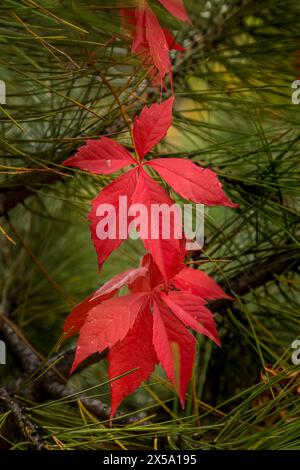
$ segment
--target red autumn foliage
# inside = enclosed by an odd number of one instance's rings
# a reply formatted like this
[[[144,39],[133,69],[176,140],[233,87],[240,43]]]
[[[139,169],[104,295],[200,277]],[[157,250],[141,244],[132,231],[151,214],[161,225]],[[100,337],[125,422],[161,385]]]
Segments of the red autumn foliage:
[[[134,143],[137,154],[136,160],[125,148],[115,141],[104,137],[98,140],[89,140],[75,155],[63,163],[78,168],[97,174],[109,174],[134,164],[134,168],[115,179],[112,183],[105,187],[93,201],[89,217],[91,224],[91,235],[98,257],[99,269],[108,257],[122,242],[127,237],[129,233],[121,233],[117,226],[116,238],[101,240],[97,235],[97,228],[100,218],[96,211],[100,205],[109,204],[115,207],[118,220],[120,215],[119,197],[126,196],[128,205],[143,204],[148,210],[149,226],[153,226],[156,222],[151,215],[151,205],[156,204],[173,205],[173,201],[160,185],[152,179],[146,171],[150,166],[183,198],[196,203],[201,203],[208,206],[217,205],[236,207],[226,196],[216,175],[212,170],[202,168],[188,160],[177,158],[160,158],[144,161],[145,155],[149,153],[158,142],[164,138],[172,122],[172,107],[174,98],[172,97],[162,103],[143,108],[141,114],[135,119],[133,129]],[[156,240],[148,234],[141,234],[146,250],[150,251],[166,282],[172,277],[176,266],[182,264],[185,254],[183,239],[177,239],[173,230],[169,239],[162,238],[162,223],[156,229],[160,236]],[[133,217],[128,215],[128,223],[133,222]]]
[[[130,32],[132,39],[132,52],[140,55],[144,68],[147,69],[151,81],[155,84],[162,84],[167,73],[169,74],[172,85],[172,69],[170,59],[170,50],[173,49],[179,51],[185,50],[181,46],[176,43],[172,35],[166,28],[162,28],[156,16],[147,1],[143,1],[135,8],[121,9],[121,16],[123,24]],[[184,6],[182,0],[158,0],[169,13],[178,19],[187,23],[191,23]]]
[[[186,328],[191,328],[201,334],[205,335],[220,346],[220,342],[213,317],[206,305],[208,299],[230,298],[208,275],[201,271],[185,267],[177,272],[170,282],[171,289],[167,292],[164,287],[163,278],[151,255],[147,254],[143,257],[141,265],[138,269],[132,269],[116,276],[75,308],[66,320],[64,331],[69,336],[79,332],[76,354],[72,367],[72,371],[91,354],[109,349],[108,357],[109,365],[109,378],[114,379],[124,374],[129,374],[111,382],[111,417],[113,417],[122,400],[139,386],[141,382],[149,377],[158,362],[162,365],[178,393],[182,406],[184,406],[186,390],[191,376],[195,352],[195,338]],[[127,285],[130,293],[121,297],[116,296],[121,288]]]
[[[177,392],[183,407],[185,402],[185,394],[191,377],[195,353],[196,340],[188,328],[206,336],[220,346],[220,342],[213,317],[206,305],[207,301],[222,298],[232,299],[204,272],[185,267],[183,263],[185,255],[184,239],[177,239],[174,229],[168,240],[163,237],[161,223],[153,220],[152,215],[148,226],[158,225],[156,238],[140,231],[140,236],[148,253],[143,257],[140,268],[129,270],[116,276],[74,308],[66,320],[64,330],[66,337],[79,333],[76,352],[71,372],[83,361],[93,353],[108,350],[109,371],[111,394],[111,419],[115,413],[122,400],[150,376],[156,364],[161,363]],[[165,205],[171,207],[173,202],[169,195],[146,171],[153,170],[176,192],[183,198],[196,203],[237,207],[226,196],[213,170],[202,168],[189,160],[174,158],[158,158],[145,161],[144,157],[165,137],[172,122],[172,109],[174,98],[172,97],[162,103],[143,108],[139,116],[135,118],[132,134],[135,157],[119,143],[104,136],[98,140],[88,140],[65,164],[96,174],[108,175],[130,166],[134,166],[105,187],[92,202],[92,207],[89,215],[91,235],[98,257],[99,269],[108,257],[128,236],[128,231],[121,233],[122,228],[118,227],[114,238],[101,239],[96,233],[100,217],[97,210],[100,206],[109,204],[115,208],[118,221],[124,215],[120,206],[120,197],[126,197],[127,205],[143,204],[150,216],[153,205]],[[140,55],[152,82],[162,84],[167,73],[172,86],[172,74],[169,49],[184,50],[174,39],[169,31],[161,27],[149,4],[144,0],[136,8],[122,9],[121,15],[132,36],[132,51]],[[180,20],[190,23],[182,0],[158,0],[168,12]],[[118,296],[120,289],[126,285],[129,291],[128,295]],[[133,216],[126,212],[129,223],[133,221]]]

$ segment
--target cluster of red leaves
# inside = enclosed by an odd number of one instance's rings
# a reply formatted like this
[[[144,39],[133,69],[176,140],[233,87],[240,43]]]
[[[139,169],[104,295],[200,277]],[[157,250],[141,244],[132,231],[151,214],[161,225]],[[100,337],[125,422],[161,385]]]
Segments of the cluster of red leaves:
[[[187,387],[192,373],[196,341],[189,328],[208,337],[219,346],[220,342],[212,314],[206,305],[208,300],[230,297],[205,273],[184,266],[185,248],[185,237],[177,238],[175,230],[171,231],[169,239],[163,238],[161,221],[153,220],[151,208],[155,205],[173,206],[173,202],[169,195],[149,174],[149,170],[153,170],[177,193],[184,199],[209,206],[216,205],[236,207],[226,196],[216,175],[212,170],[203,168],[187,160],[175,158],[158,158],[145,160],[145,156],[165,137],[172,122],[172,109],[174,98],[172,97],[162,103],[143,108],[140,115],[135,118],[132,132],[135,157],[120,143],[105,137],[95,140],[88,140],[65,164],[96,174],[108,175],[128,167],[132,167],[104,188],[93,201],[89,216],[91,235],[98,257],[99,268],[128,235],[128,230],[123,234],[119,225],[116,229],[115,237],[103,239],[97,235],[97,226],[104,216],[96,210],[101,206],[109,204],[114,207],[117,220],[121,217],[120,198],[126,197],[128,207],[138,204],[147,208],[149,228],[158,223],[156,228],[157,238],[140,230],[140,236],[148,253],[144,256],[138,269],[132,269],[116,276],[74,308],[66,320],[64,330],[66,337],[79,333],[76,353],[71,372],[83,361],[93,353],[108,350],[109,374],[111,380],[111,417],[113,417],[121,401],[149,377],[156,364],[161,363],[174,386],[183,407]],[[184,50],[174,40],[170,32],[162,28],[147,1],[141,0],[136,8],[122,9],[121,15],[132,36],[132,51],[141,55],[144,67],[148,70],[151,80],[162,84],[167,72],[171,76],[170,49]],[[182,0],[158,0],[172,15],[181,20],[190,23]],[[118,296],[120,289],[126,285],[128,289],[128,295]],[[126,227],[135,220],[129,212]]]
[[[110,204],[115,206],[117,218],[120,210],[119,201],[120,196],[127,196],[128,205],[143,204],[148,210],[149,226],[153,226],[155,222],[151,220],[151,208],[153,204],[166,204],[171,207],[174,202],[158,183],[153,180],[145,170],[151,167],[183,198],[196,203],[200,203],[208,206],[221,205],[232,207],[236,206],[226,196],[216,175],[212,170],[202,168],[188,160],[180,158],[157,158],[144,162],[144,158],[166,134],[172,122],[172,107],[174,98],[173,97],[160,104],[155,103],[150,108],[144,107],[140,115],[135,119],[133,129],[134,143],[139,159],[134,158],[126,149],[114,140],[104,137],[99,140],[88,140],[86,144],[79,149],[75,156],[66,160],[65,164],[97,174],[107,175],[128,166],[133,165],[133,169],[129,170],[103,189],[93,201],[89,219],[91,223],[91,237],[98,255],[99,269],[108,257],[121,243],[128,234],[120,234],[118,226],[115,239],[100,239],[97,235],[97,226],[100,220],[97,209],[101,204]],[[183,262],[185,254],[183,239],[175,239],[175,229],[170,234],[170,239],[164,239],[161,234],[162,224],[158,228],[159,238],[154,240],[148,233],[141,233],[140,237],[144,243],[145,249],[151,253],[155,262],[162,273],[166,284],[172,276],[175,268]],[[132,222],[133,217],[128,216],[128,223]]]
[[[154,84],[163,84],[164,78],[168,73],[172,84],[172,71],[170,59],[170,50],[184,51],[184,48],[177,44],[170,32],[166,28],[162,28],[156,16],[147,1],[142,0],[136,8],[121,9],[121,17],[124,25],[129,31],[132,37],[132,52],[140,55],[145,69],[147,70],[151,80]],[[191,23],[186,11],[182,0],[158,0],[165,8],[168,12],[178,19],[189,24]]]
[[[112,404],[110,412],[113,416],[122,399],[140,385],[151,373],[156,363],[161,363],[178,392],[182,405],[192,370],[195,350],[195,339],[186,327],[190,327],[212,339],[216,344],[220,344],[212,314],[205,305],[207,300],[228,297],[216,283],[203,272],[185,267],[183,263],[185,254],[184,241],[173,238],[166,240],[160,237],[156,239],[140,234],[148,253],[142,260],[141,267],[116,276],[75,308],[66,320],[65,331],[67,336],[80,332],[72,371],[91,354],[109,349],[109,375],[111,379],[135,369],[133,372],[111,383]],[[143,203],[151,214],[151,204],[173,204],[172,200],[159,184],[147,173],[147,168],[152,168],[183,198],[198,203],[236,207],[224,193],[215,173],[209,169],[204,169],[188,160],[173,158],[158,158],[147,161],[143,159],[165,135],[172,122],[173,97],[160,104],[144,107],[140,115],[134,120],[133,133],[136,158],[117,142],[106,137],[89,141],[64,163],[97,174],[108,175],[133,164],[134,168],[124,173],[103,189],[93,201],[89,217],[91,224],[91,235],[98,257],[100,267],[111,253],[121,244],[122,238],[118,232],[116,239],[101,240],[97,237],[96,228],[101,216],[97,215],[97,208],[100,204],[111,203],[119,212],[119,196],[127,196],[130,204]],[[116,297],[120,288],[127,285],[131,294]]]
[[[163,278],[151,255],[147,254],[143,258],[140,267],[117,275],[75,308],[66,320],[64,331],[68,337],[79,331],[79,337],[72,372],[84,360],[93,353],[103,351],[108,348],[109,373],[111,393],[111,417],[113,417],[122,399],[132,392],[145,380],[150,376],[156,364],[160,363],[177,391],[182,405],[184,406],[185,394],[191,375],[194,361],[196,340],[187,327],[205,335],[220,346],[220,342],[212,314],[205,304],[207,300],[230,298],[213,280],[202,271],[184,267],[178,271],[170,281],[170,289],[167,293],[164,287]],[[119,297],[115,296],[125,284],[131,293]],[[118,380],[112,380],[122,375]],[[130,375],[123,375],[131,371]]]

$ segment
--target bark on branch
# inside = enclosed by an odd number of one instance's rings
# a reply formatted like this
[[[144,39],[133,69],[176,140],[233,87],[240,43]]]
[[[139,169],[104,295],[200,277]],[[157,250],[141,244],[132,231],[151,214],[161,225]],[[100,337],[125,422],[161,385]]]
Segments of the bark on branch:
[[[25,340],[22,336],[17,334],[16,330],[3,317],[0,321],[0,330],[7,344],[12,350],[15,355],[18,359],[25,372],[24,383],[29,377],[30,394],[35,395],[40,394],[41,390],[44,391],[43,395],[61,400],[65,399],[67,400],[71,395],[73,399],[75,391],[66,384],[67,380],[62,374],[60,370],[56,367],[48,370],[49,363],[44,364],[40,357],[34,351]],[[78,398],[91,413],[97,417],[107,420],[110,414],[110,407],[105,403],[97,399],[86,397],[82,397],[78,393]],[[144,414],[137,415],[131,418],[125,417],[123,412],[117,412],[114,418],[125,424],[131,424],[145,418]],[[42,376],[34,381],[31,379]],[[76,404],[76,400],[73,402]]]
[[[44,450],[48,448],[43,441],[42,437],[39,430],[38,426],[32,423],[28,417],[25,409],[19,404],[17,400],[10,395],[5,388],[0,388],[0,402],[2,402],[6,410],[10,411],[14,419],[15,424],[17,428],[30,443],[32,447],[36,450]]]

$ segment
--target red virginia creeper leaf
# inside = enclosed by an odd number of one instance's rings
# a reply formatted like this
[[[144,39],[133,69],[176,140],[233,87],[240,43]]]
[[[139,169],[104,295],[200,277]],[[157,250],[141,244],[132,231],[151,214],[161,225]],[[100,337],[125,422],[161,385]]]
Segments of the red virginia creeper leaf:
[[[150,253],[146,253],[143,257],[140,264],[141,267],[145,267],[147,271],[146,277],[142,277],[133,282],[130,288],[133,291],[141,291],[146,290],[151,292],[155,287],[163,284],[163,277],[160,271],[155,263],[154,264],[153,258]],[[178,267],[178,271],[182,270],[181,269],[180,264]]]
[[[205,306],[199,297],[189,292],[174,292],[171,291],[167,294],[161,292],[160,296],[163,301],[170,309],[186,326],[191,328],[200,333],[205,335],[212,340],[218,345],[221,345],[219,337],[216,328],[213,316],[209,309]]]
[[[187,13],[182,0],[159,0],[160,3],[174,16],[184,22],[191,24],[191,21]]]
[[[146,36],[151,57],[152,57],[154,64],[158,70],[162,82],[166,74],[169,73],[171,81],[172,69],[170,59],[170,55],[169,48],[164,32],[158,20],[153,12],[149,6],[147,6],[144,11],[145,11],[145,24]]]
[[[148,300],[148,295],[144,293],[137,293],[109,299],[92,308],[89,312],[83,325],[80,330],[75,357],[72,367],[71,373],[76,369],[79,364],[92,354],[96,352],[100,353],[107,348],[110,348],[125,337],[129,330],[133,325],[138,315],[143,308]]]
[[[153,342],[159,360],[178,393],[182,407],[184,407],[185,401],[185,394],[191,377],[195,353],[195,347],[196,341],[192,334],[188,331],[181,321],[174,316],[157,295],[154,300],[153,313]]]
[[[67,338],[75,334],[83,325],[89,312],[93,307],[106,300],[114,296],[123,286],[130,285],[136,281],[137,279],[145,276],[147,272],[147,268],[143,267],[139,267],[139,268],[126,271],[115,276],[94,293],[88,297],[73,309],[70,315],[66,319],[64,327],[64,332]]]
[[[139,368],[130,374],[110,383],[111,395],[111,409],[110,416],[113,417],[122,400],[139,386],[143,380],[147,380],[158,361],[156,353],[153,346],[152,339],[153,321],[148,304],[139,315],[134,325],[125,338],[114,346],[110,351],[108,355],[109,367],[109,378],[112,379],[121,375],[133,369]]]
[[[135,33],[133,34],[132,53],[140,53],[150,47],[147,43],[146,32],[146,15],[144,7],[136,7],[134,14],[134,20],[131,14],[127,15],[126,20],[129,25],[135,23]]]
[[[114,294],[126,285],[130,286],[137,279],[143,277],[147,274],[147,268],[142,266],[135,269],[130,269],[113,277],[112,279],[107,282],[99,289],[94,293],[92,299],[98,299],[108,295],[113,292]]]
[[[171,65],[169,53],[169,48],[167,40],[163,30],[155,15],[148,4],[147,4],[136,7],[134,19],[130,13],[125,16],[124,20],[130,28],[135,22],[135,34],[133,35],[132,52],[140,54],[146,68],[151,68],[154,64],[159,74],[161,83],[167,73],[171,72]],[[153,74],[151,73],[151,77],[153,78]]]
[[[136,31],[136,9],[134,8],[120,8],[120,17],[122,26],[126,29],[128,29],[128,31],[132,37],[133,38],[134,38]]]
[[[167,28],[163,28],[164,33],[170,50],[174,50],[184,52],[186,49],[175,41],[174,37],[172,35]]]
[[[136,148],[139,155],[142,158],[159,142],[163,139],[172,123],[172,108],[175,97],[171,97],[161,104],[155,103],[149,107],[144,107],[141,112],[140,115],[135,118],[133,131]]]
[[[174,278],[172,282],[175,287],[180,290],[190,291],[192,293],[198,295],[203,298],[209,300],[214,300],[223,298],[231,300],[234,300],[234,298],[225,293],[221,287],[209,276],[205,272],[198,269],[194,269],[186,267],[178,273]]]
[[[133,199],[133,203],[142,204],[147,208],[149,232],[147,236],[140,235],[144,242],[145,248],[150,251],[154,261],[160,270],[166,283],[178,272],[178,266],[183,265],[183,260],[185,255],[184,242],[184,238],[176,239],[174,235],[175,229],[183,238],[182,231],[182,222],[179,218],[177,223],[172,222],[166,225],[171,228],[170,232],[165,239],[164,228],[161,219],[158,227],[154,217],[152,217],[152,209],[154,205],[165,204],[170,207],[174,204],[162,187],[157,183],[141,168],[136,190]],[[157,226],[157,240],[151,233]]]
[[[149,376],[155,364],[159,360],[177,390],[183,406],[185,392],[191,375],[196,341],[186,328],[191,327],[220,344],[212,313],[206,308],[204,299],[188,290],[163,292],[163,278],[151,255],[147,253],[142,260],[140,268],[131,270],[116,276],[77,307],[78,316],[69,321],[72,327],[80,331],[77,350],[72,371],[76,368],[79,363],[95,352],[109,347],[110,377],[114,378],[138,367],[139,369],[131,374],[112,383],[112,403],[111,416],[113,416],[121,400],[130,393],[144,380]],[[107,299],[107,296],[112,296],[126,283],[133,294]],[[223,291],[219,292],[214,283],[209,279],[207,296],[224,296]],[[177,274],[174,279],[181,281],[184,277]],[[151,311],[153,311],[153,337],[152,334],[152,320]],[[192,274],[188,275],[194,282]],[[79,317],[80,309],[83,317]]]
[[[64,165],[67,165],[79,168],[95,174],[109,174],[132,164],[136,164],[136,160],[132,156],[122,145],[115,141],[105,137],[98,140],[87,140],[86,144],[79,148],[75,155],[64,162]]]
[[[124,239],[127,239],[127,234],[121,235],[119,229],[119,217],[123,218],[122,213],[120,216],[120,209],[119,200],[120,196],[127,196],[127,203],[128,208],[132,202],[133,195],[136,189],[137,181],[137,169],[133,169],[116,179],[102,190],[99,194],[92,202],[92,206],[89,215],[91,236],[98,256],[99,269],[111,253],[118,248]],[[106,215],[100,216],[98,209],[100,207],[104,208],[104,206],[110,204],[115,208],[116,217],[112,220],[110,225],[113,226],[115,221],[116,229],[115,238],[111,238],[115,235],[111,234],[107,239],[101,239],[102,234],[99,238],[99,223],[104,222]],[[125,216],[127,217],[127,208]],[[128,219],[130,223],[131,218]]]
[[[135,164],[135,168],[118,178],[100,192],[98,196],[93,200],[89,217],[91,224],[91,235],[98,257],[99,269],[107,258],[128,236],[127,224],[133,222],[135,214],[127,215],[128,208],[135,204],[143,204],[148,213],[148,233],[141,235],[147,250],[151,252],[156,264],[162,273],[166,287],[169,280],[176,275],[185,255],[184,240],[181,226],[181,234],[179,229],[178,216],[176,225],[173,212],[167,235],[161,223],[165,220],[160,218],[159,224],[152,218],[152,209],[162,205],[173,206],[173,202],[165,191],[145,172],[143,167],[119,144],[109,139],[104,138],[97,142],[93,141],[88,143],[82,151],[87,158],[75,156],[66,162],[76,164],[93,172],[106,172],[107,161],[104,166],[100,156],[108,156],[110,144],[114,153],[112,157],[113,161],[111,169],[117,169],[123,160]],[[201,202],[208,205],[220,204],[236,207],[225,195],[215,173],[208,169],[200,168],[188,160],[160,158],[143,164],[154,168],[182,197],[190,199],[195,202]],[[148,152],[164,137],[172,121],[172,107],[173,97],[160,104],[154,104],[150,108],[144,107],[139,117],[136,118],[134,125],[134,136],[137,149],[141,158]],[[90,152],[91,147],[95,150],[97,157],[93,157]],[[121,211],[121,198],[126,200]],[[152,235],[156,228],[156,238]],[[89,166],[91,162],[97,166]]]
[[[179,194],[184,198],[197,203],[201,203],[208,206],[221,205],[231,207],[237,207],[237,205],[230,201],[225,194],[219,181],[216,174],[209,169],[205,169],[198,166],[189,160],[177,158],[159,158],[145,163],[155,169],[166,182]]]
[[[64,326],[63,332],[64,332],[66,339],[70,337],[80,330],[86,320],[88,314],[91,309],[102,301],[104,301],[114,296],[116,292],[112,292],[107,294],[100,298],[94,299],[93,300],[94,294],[91,295],[73,309],[66,319]]]
[[[171,86],[172,88],[172,70],[169,51],[172,49],[181,51],[186,50],[176,43],[170,32],[166,29],[162,28],[157,18],[148,4],[144,3],[137,6],[136,8],[120,9],[121,20],[123,24],[128,30],[133,39],[132,46],[132,52],[140,55],[143,66],[148,72],[148,76],[151,82],[155,85],[163,85],[163,81],[166,74],[169,73]],[[163,0],[162,3],[169,12],[178,18],[189,23],[190,21],[181,0]]]

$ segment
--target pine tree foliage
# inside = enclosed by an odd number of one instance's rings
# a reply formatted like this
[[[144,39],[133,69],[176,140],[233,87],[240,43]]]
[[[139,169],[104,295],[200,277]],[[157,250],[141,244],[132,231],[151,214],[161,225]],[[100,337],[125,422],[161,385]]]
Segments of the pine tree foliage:
[[[139,57],[130,53],[130,37],[120,25],[119,9],[136,5],[135,0],[68,0],[2,0],[0,7],[0,79],[6,83],[6,104],[0,104],[0,263],[1,288],[0,335],[7,345],[7,365],[0,365],[0,448],[5,449],[300,449],[299,386],[299,366],[292,361],[292,344],[300,335],[299,258],[299,158],[300,154],[299,107],[291,102],[292,82],[299,77],[299,24],[300,6],[298,0],[185,0],[193,25],[184,25],[166,13],[156,0],[150,2],[162,24],[170,29],[187,50],[172,53],[174,90],[176,94],[174,124],[165,141],[158,146],[157,154],[188,158],[217,172],[228,195],[240,204],[238,209],[216,207],[205,210],[205,244],[202,251],[191,253],[187,262],[213,275],[226,291],[236,297],[236,302],[219,301],[212,304],[222,341],[222,350],[199,335],[197,357],[185,410],[181,410],[173,390],[159,367],[139,390],[125,400],[110,429],[108,417],[109,395],[105,355],[90,358],[70,379],[68,374],[74,353],[74,341],[63,342],[61,336],[63,322],[71,308],[116,273],[137,265],[143,246],[128,240],[108,261],[99,276],[95,255],[90,242],[87,217],[90,199],[112,179],[108,176],[90,175],[60,165],[88,138],[106,135],[114,138],[132,151],[127,124],[143,106],[154,101],[161,92],[149,83]]]

